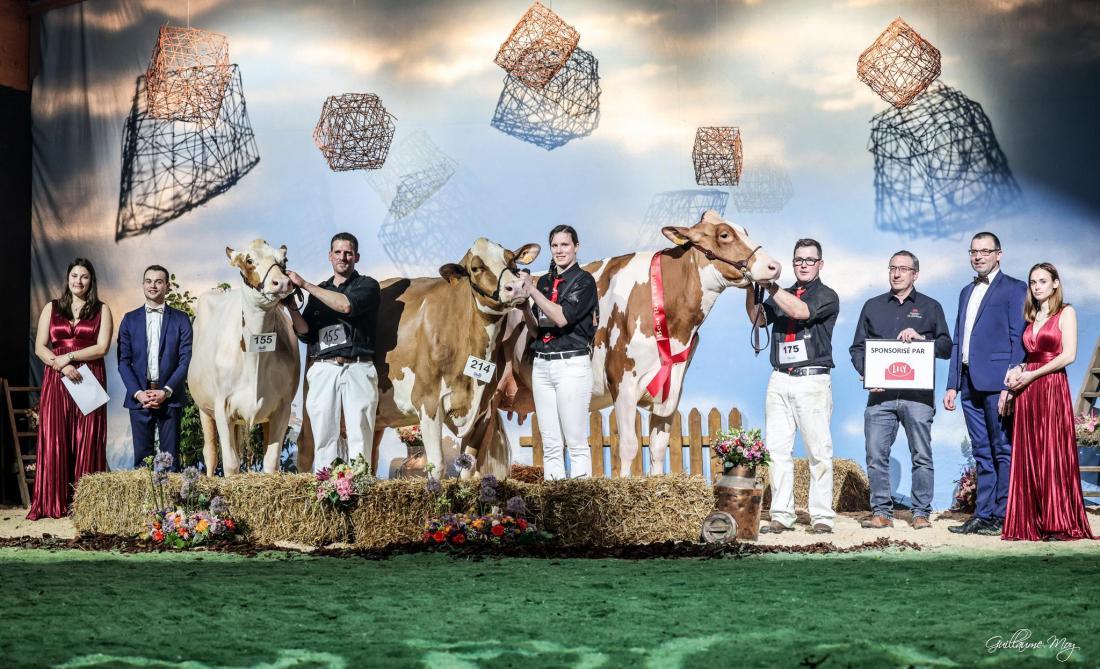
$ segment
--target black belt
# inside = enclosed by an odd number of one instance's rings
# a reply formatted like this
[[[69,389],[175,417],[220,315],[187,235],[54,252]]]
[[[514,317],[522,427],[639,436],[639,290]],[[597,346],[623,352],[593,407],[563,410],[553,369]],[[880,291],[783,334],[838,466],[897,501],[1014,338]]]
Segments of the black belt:
[[[558,360],[590,355],[590,350],[572,350],[574,351],[554,352],[549,353],[545,352],[535,352],[535,356],[540,359],[547,360]]]
[[[791,376],[809,376],[825,374],[829,374],[831,370],[826,367],[808,366],[810,367],[792,368],[784,370],[776,370],[782,373],[785,373]]]

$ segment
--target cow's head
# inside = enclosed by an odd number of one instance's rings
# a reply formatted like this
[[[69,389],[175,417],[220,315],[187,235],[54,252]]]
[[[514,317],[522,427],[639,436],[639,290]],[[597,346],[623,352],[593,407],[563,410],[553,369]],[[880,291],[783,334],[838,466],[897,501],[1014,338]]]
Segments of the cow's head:
[[[526,298],[517,296],[522,282],[518,274],[518,265],[530,264],[536,259],[541,249],[538,244],[529,243],[512,252],[485,238],[479,238],[458,263],[448,263],[440,268],[440,275],[452,283],[468,280],[479,303],[489,310],[495,311],[516,306]]]
[[[289,295],[295,289],[286,274],[287,249],[285,245],[275,249],[262,239],[255,239],[244,251],[238,251],[226,246],[226,254],[229,259],[229,264],[239,270],[243,283],[257,294],[263,302],[275,303]]]
[[[728,282],[742,288],[749,286],[753,282],[768,282],[778,280],[781,270],[780,265],[759,245],[752,240],[744,228],[726,221],[714,210],[704,212],[699,222],[691,227],[669,226],[662,229],[663,234],[676,245],[691,246],[705,256],[710,265]]]

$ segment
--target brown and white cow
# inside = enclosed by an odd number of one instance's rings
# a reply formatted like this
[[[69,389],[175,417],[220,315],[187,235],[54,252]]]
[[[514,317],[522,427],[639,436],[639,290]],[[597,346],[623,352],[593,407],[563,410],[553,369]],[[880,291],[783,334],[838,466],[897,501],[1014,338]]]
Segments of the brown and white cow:
[[[226,475],[237,474],[240,462],[238,426],[249,427],[265,423],[264,472],[278,472],[279,456],[291,414],[291,402],[297,390],[300,368],[299,343],[294,334],[289,316],[279,302],[295,289],[285,274],[286,246],[274,249],[265,241],[256,239],[242,252],[226,247],[229,264],[240,271],[242,287],[227,291],[214,290],[200,296],[196,310],[192,357],[188,375],[188,387],[199,409],[204,437],[204,454],[208,475],[212,476],[218,461],[218,441],[221,445],[223,470]],[[260,352],[250,343],[251,336],[274,333],[274,351]]]
[[[774,281],[780,276],[780,266],[757,244],[750,239],[745,228],[726,221],[714,211],[706,211],[694,227],[664,227],[662,233],[677,246],[662,252],[660,264],[664,288],[667,330],[673,356],[694,345],[684,362],[672,365],[668,393],[656,400],[646,388],[659,373],[662,363],[654,327],[650,272],[654,252],[639,252],[589,263],[583,267],[596,279],[599,297],[600,319],[593,346],[592,364],[594,377],[591,411],[615,407],[620,450],[621,476],[629,476],[632,462],[639,450],[634,428],[634,418],[638,405],[652,412],[650,440],[651,472],[662,472],[673,419],[683,391],[683,380],[698,342],[698,331],[720,294],[729,287],[749,288],[753,281]],[[501,409],[530,412],[530,356],[525,354],[530,339],[519,312],[509,317],[507,339],[502,346],[508,350],[511,365],[500,385],[502,394]]]

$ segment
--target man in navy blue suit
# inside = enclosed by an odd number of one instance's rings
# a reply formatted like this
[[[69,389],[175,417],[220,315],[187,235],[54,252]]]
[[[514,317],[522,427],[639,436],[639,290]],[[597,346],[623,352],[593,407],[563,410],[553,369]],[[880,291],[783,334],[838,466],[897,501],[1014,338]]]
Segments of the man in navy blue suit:
[[[1027,292],[1027,284],[1000,272],[1001,244],[996,234],[981,231],[972,238],[969,252],[971,265],[978,275],[961,292],[953,343],[948,382],[943,404],[948,411],[955,411],[956,395],[960,399],[972,447],[977,476],[977,501],[974,516],[962,525],[947,528],[953,532],[996,536],[1001,534],[1008,496],[1011,455],[1010,433],[1011,395],[1004,382],[1008,368],[1018,364],[1025,359],[1022,337],[1025,325],[1023,310]]]
[[[124,404],[130,411],[134,448],[134,467],[140,467],[147,456],[154,454],[154,434],[159,429],[159,450],[173,455],[173,469],[178,470],[178,446],[180,431],[180,420],[185,392],[185,382],[191,357],[192,327],[187,314],[164,304],[169,287],[169,272],[161,265],[150,265],[143,274],[144,305],[126,314],[120,324],[117,350],[119,372],[126,387]]]

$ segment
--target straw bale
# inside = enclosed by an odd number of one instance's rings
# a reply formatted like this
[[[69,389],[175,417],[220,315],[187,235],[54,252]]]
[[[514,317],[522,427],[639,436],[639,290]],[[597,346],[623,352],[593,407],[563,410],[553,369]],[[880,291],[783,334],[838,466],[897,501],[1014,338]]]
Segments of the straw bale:
[[[839,512],[862,511],[870,510],[869,500],[870,494],[869,481],[863,469],[854,460],[833,458],[833,510]],[[809,484],[809,468],[807,458],[794,458],[795,482],[794,486],[795,506],[799,508],[808,508]],[[770,474],[765,467],[763,474],[765,491],[762,503],[764,509],[770,509],[771,495]]]

